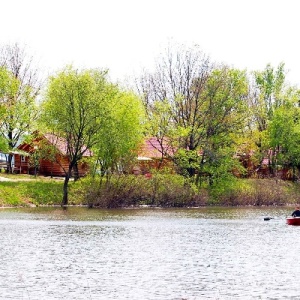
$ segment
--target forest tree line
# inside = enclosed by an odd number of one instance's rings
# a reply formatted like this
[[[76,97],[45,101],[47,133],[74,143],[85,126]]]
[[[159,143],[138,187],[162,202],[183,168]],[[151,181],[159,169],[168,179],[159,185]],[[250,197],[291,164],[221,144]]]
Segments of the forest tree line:
[[[132,165],[141,142],[148,137],[155,137],[162,147],[162,159],[169,158],[174,164],[174,171],[191,180],[199,187],[207,184],[212,186],[231,179],[234,174],[241,176],[249,176],[249,171],[243,164],[243,158],[251,156],[251,161],[254,167],[259,166],[264,158],[269,158],[269,172],[274,176],[282,169],[290,170],[292,179],[296,180],[300,169],[300,132],[299,89],[286,83],[286,73],[283,62],[275,67],[267,64],[265,69],[252,72],[236,69],[224,64],[215,62],[197,47],[190,48],[174,45],[166,50],[158,60],[154,71],[144,71],[132,87],[126,87],[110,82],[108,70],[94,69],[79,69],[73,66],[67,66],[48,78],[46,82],[41,82],[38,69],[34,68],[33,60],[19,44],[3,46],[0,51],[0,152],[9,153],[9,172],[11,172],[12,153],[23,140],[30,139],[32,132],[49,132],[63,138],[67,141],[70,163],[65,172],[64,195],[63,205],[68,203],[68,182],[74,169],[88,150],[93,152],[92,175],[99,169],[101,175],[126,171]]]

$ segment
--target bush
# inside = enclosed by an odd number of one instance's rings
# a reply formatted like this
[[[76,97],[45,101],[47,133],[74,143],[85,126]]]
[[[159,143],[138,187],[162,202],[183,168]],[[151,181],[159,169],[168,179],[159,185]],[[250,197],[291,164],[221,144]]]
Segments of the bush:
[[[229,182],[223,182],[218,185],[213,187],[210,191],[210,203],[213,204],[230,206],[245,205],[259,206],[266,205],[284,205],[288,203],[292,204],[297,202],[297,193],[294,187],[290,182],[272,179],[236,179]]]
[[[171,174],[154,173],[151,177],[137,176],[133,175],[113,176],[108,180],[103,180],[87,177],[75,182],[70,182],[69,199],[69,205],[82,205],[95,206],[105,208],[114,208],[144,205],[166,207],[195,207],[209,205],[232,206],[243,206],[250,205],[254,206],[271,205],[283,205],[299,203],[300,184],[286,181],[271,179],[241,179],[233,178],[220,180],[211,187],[198,190],[196,186],[190,180],[179,175]],[[62,195],[63,181],[46,178],[31,179],[33,180],[7,181],[0,182],[0,206],[56,205],[61,205]],[[14,175],[13,179],[22,178]]]
[[[186,179],[179,175],[170,175],[156,173],[149,177],[130,175],[118,176],[114,176],[109,180],[99,185],[99,182],[90,180],[86,187],[85,193],[86,197],[85,203],[91,206],[110,208],[144,205],[170,207],[181,207],[205,205],[207,198],[203,192],[203,197],[197,193],[195,189]]]

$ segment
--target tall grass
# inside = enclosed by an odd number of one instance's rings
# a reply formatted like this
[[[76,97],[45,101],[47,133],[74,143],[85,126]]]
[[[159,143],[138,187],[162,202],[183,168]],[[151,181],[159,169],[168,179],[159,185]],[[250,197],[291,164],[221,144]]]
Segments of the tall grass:
[[[210,191],[210,202],[218,205],[235,206],[239,205],[244,206],[248,205],[255,206],[262,206],[294,204],[300,202],[299,184],[294,184],[288,181],[277,180],[273,179],[236,179],[229,182],[223,183],[218,186],[213,187]]]
[[[142,176],[129,175],[123,176],[114,176],[108,181],[103,180],[101,184],[100,178],[84,178],[76,182],[70,182],[69,201],[69,205],[87,205],[91,207],[112,208],[146,205],[150,206],[169,207],[193,207],[210,205],[231,206],[243,206],[250,205],[254,206],[269,205],[283,205],[300,203],[300,187],[298,183],[295,184],[287,181],[279,181],[268,179],[238,179],[220,182],[211,187],[199,190],[195,185],[185,178],[179,175],[158,173],[149,178]],[[61,205],[63,184],[63,180],[52,180],[38,177],[29,181],[11,181],[0,182],[0,206],[57,205]],[[14,179],[19,178],[15,175]]]
[[[86,184],[83,185],[85,203],[91,206],[110,208],[140,205],[145,205],[167,207],[192,207],[210,205],[233,206],[245,206],[280,205],[293,204],[300,202],[299,197],[299,186],[290,182],[262,179],[251,180],[247,179],[232,179],[229,181],[220,182],[215,186],[199,190],[191,183],[179,175],[173,175],[155,174],[149,179],[142,176],[123,176],[113,177],[110,181],[100,185],[98,181],[92,181],[86,178]]]
[[[182,176],[176,175],[169,175],[155,174],[150,178],[132,175],[120,176],[113,177],[109,180],[99,185],[99,181],[94,181],[86,179],[85,189],[86,205],[109,208],[124,207],[140,205],[171,207],[198,206],[206,204],[207,198],[207,194],[204,190],[203,193],[197,192],[195,188],[190,184]]]

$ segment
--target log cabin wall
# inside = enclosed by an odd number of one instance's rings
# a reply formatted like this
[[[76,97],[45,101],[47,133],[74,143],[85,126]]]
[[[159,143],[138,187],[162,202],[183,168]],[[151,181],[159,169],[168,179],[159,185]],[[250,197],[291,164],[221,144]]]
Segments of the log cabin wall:
[[[40,160],[39,173],[40,175],[49,176],[64,176],[65,174],[64,168],[67,172],[68,169],[69,161],[67,157],[59,156],[55,159],[59,162],[55,162],[48,160],[44,159]]]
[[[33,142],[29,144],[25,142],[18,147],[19,150],[28,153],[28,156],[23,156],[19,154],[15,154],[15,166],[16,172],[22,173],[35,174],[35,171],[37,171],[39,175],[50,176],[65,176],[65,172],[69,171],[68,170],[69,164],[69,159],[66,153],[66,143],[64,139],[60,139],[50,134],[47,134],[43,136],[38,136]],[[34,154],[37,148],[43,149],[45,145],[48,146],[55,146],[57,151],[55,161],[44,159],[39,159],[39,165],[37,169],[29,162],[31,162],[30,155]],[[89,170],[88,164],[84,162],[80,162],[78,166],[79,177],[86,176]],[[87,157],[92,155],[89,151]]]
[[[47,160],[44,159],[40,161],[39,173],[40,175],[49,176],[56,176],[60,177],[61,176],[65,176],[65,170],[67,173],[69,165],[69,160],[67,157],[59,155],[56,159],[57,161],[58,162],[54,162]],[[80,178],[86,175],[88,171],[88,167],[86,163],[79,163],[78,168]]]
[[[58,177],[65,176],[64,167],[67,172],[69,164],[69,160],[66,156],[58,155],[55,162],[48,160],[42,158],[39,162],[39,166],[37,169],[38,175],[49,176],[56,176]],[[30,166],[29,161],[29,157],[20,155],[15,153],[15,166],[14,171],[15,173],[28,174],[35,175],[35,170],[34,166]],[[88,172],[88,165],[85,163],[80,163],[78,167],[80,177],[85,176]]]
[[[15,154],[14,157],[14,173],[27,174],[29,173],[29,158],[28,156],[18,155],[20,154]]]

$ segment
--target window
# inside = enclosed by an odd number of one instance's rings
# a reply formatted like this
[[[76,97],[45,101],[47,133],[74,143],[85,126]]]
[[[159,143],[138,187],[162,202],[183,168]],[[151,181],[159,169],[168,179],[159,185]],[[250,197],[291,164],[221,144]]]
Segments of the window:
[[[21,155],[21,162],[26,162],[26,160],[25,156]]]

